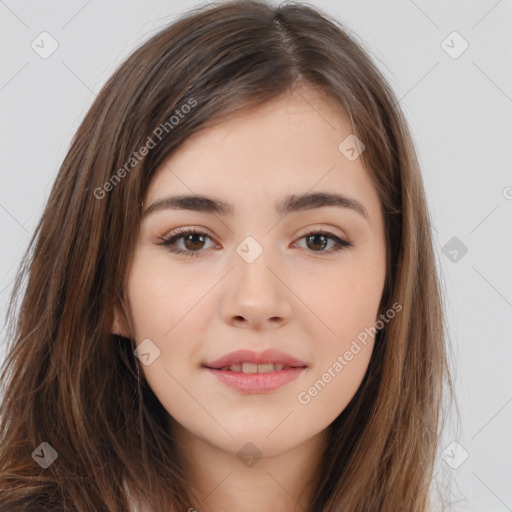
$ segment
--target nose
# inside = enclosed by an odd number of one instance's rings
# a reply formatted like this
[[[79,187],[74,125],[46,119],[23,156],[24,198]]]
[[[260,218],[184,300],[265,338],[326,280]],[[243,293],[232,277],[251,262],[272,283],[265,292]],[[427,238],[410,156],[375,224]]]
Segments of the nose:
[[[293,293],[289,286],[289,277],[283,266],[278,264],[275,259],[270,257],[270,251],[264,250],[254,261],[246,260],[236,254],[234,260],[234,268],[227,276],[221,300],[221,314],[224,321],[233,326],[249,329],[262,330],[279,328],[288,323],[292,315],[292,307],[291,300]]]

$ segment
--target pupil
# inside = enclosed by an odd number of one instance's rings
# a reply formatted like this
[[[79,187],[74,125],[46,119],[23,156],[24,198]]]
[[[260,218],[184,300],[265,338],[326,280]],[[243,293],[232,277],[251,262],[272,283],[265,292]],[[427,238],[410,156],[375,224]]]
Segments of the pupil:
[[[321,245],[320,249],[323,249],[325,246],[325,235],[319,234],[314,234],[316,235],[311,235],[308,237],[308,241],[314,240],[318,238],[316,237],[320,237],[323,239],[324,243],[321,243]]]
[[[186,239],[185,244],[188,249],[197,249],[202,247],[199,247],[193,245],[199,243],[204,243],[204,241],[196,242],[193,241],[192,237],[198,237],[203,238],[203,236],[199,234],[189,234]],[[189,244],[190,241],[192,244],[192,248]]]

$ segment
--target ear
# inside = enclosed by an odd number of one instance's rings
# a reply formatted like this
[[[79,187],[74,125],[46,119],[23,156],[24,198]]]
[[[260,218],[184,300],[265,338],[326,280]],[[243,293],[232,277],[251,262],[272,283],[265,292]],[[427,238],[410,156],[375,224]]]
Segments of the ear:
[[[116,302],[113,307],[113,318],[111,330],[112,334],[116,334],[121,336],[125,338],[130,338],[131,336],[126,314],[125,315],[124,309],[120,303]]]

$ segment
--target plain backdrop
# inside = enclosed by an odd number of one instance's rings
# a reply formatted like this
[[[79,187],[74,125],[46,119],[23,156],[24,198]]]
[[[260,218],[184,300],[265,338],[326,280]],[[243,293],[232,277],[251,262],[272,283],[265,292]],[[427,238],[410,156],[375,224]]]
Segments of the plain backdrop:
[[[455,484],[451,498],[453,511],[496,512],[512,511],[512,335],[512,35],[512,0],[451,1],[401,0],[387,1],[313,0],[309,3],[331,14],[356,33],[359,40],[394,88],[409,122],[417,148],[434,225],[434,236],[445,297],[457,392],[461,415],[460,425],[451,421],[439,453],[434,484],[442,490],[450,479]],[[40,1],[0,0],[0,114],[0,314],[4,317],[17,266],[41,214],[53,182],[78,125],[105,81],[133,49],[197,2],[152,0],[118,2],[93,0]],[[43,59],[41,37],[47,52],[58,45],[52,54]],[[1,333],[0,358],[6,356]]]

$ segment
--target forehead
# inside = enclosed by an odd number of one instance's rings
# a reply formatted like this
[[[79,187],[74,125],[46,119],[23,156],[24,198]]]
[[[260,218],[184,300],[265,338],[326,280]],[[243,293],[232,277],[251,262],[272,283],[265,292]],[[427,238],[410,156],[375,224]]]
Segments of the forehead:
[[[352,126],[345,112],[316,90],[301,90],[280,97],[257,107],[238,112],[192,135],[157,170],[148,190],[144,204],[148,205],[168,194],[194,194],[211,196],[231,202],[235,209],[242,208],[244,204],[261,205],[268,202],[273,209],[277,200],[291,194],[297,195],[318,190],[335,192],[348,196],[359,198],[361,202],[372,203],[378,200],[374,187],[363,166],[361,159],[350,161],[338,149],[339,144],[352,133]]]

